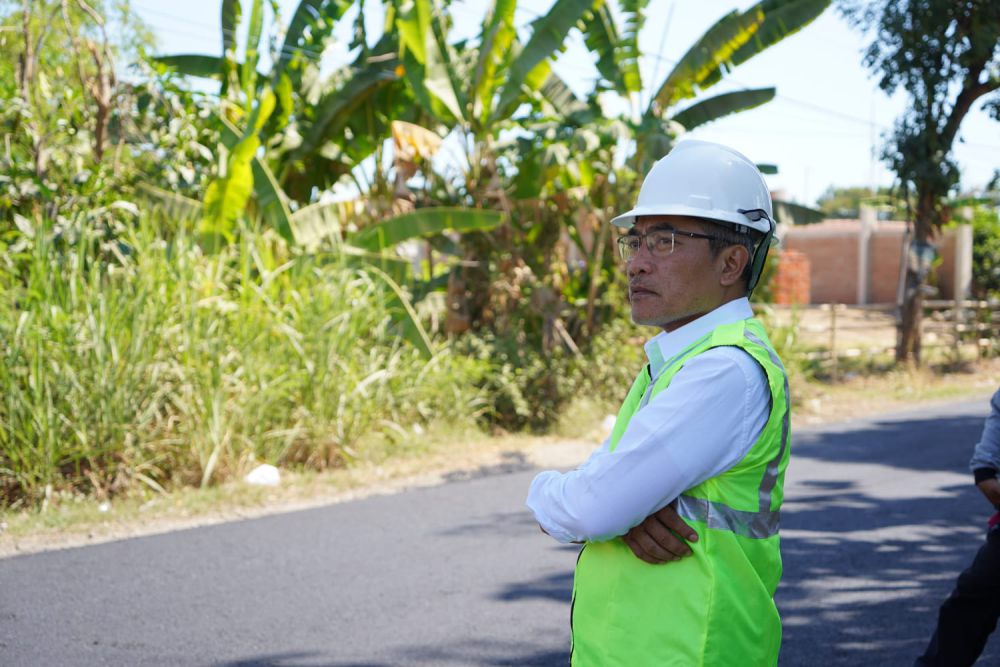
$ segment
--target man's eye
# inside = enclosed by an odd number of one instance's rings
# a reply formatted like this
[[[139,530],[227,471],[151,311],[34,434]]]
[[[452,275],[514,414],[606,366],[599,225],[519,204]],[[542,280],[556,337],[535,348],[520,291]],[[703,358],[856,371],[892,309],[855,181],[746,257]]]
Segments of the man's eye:
[[[657,248],[665,248],[671,245],[672,241],[672,235],[668,233],[661,234],[657,234],[652,236],[653,245]]]

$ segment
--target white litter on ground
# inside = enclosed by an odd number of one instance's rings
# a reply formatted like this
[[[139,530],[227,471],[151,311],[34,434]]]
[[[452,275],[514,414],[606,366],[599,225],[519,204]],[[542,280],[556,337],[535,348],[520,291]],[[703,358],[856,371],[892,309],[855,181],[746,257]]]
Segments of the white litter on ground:
[[[275,466],[268,464],[261,464],[255,468],[245,476],[244,480],[249,484],[263,486],[278,486],[280,482],[280,472]]]

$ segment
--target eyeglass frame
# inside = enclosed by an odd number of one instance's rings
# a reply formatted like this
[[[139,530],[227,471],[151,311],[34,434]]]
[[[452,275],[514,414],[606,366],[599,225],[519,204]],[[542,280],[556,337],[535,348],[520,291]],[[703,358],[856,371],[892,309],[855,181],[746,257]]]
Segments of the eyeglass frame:
[[[620,257],[626,262],[631,261],[644,243],[648,251],[654,256],[664,257],[674,253],[676,236],[679,235],[691,238],[701,238],[709,240],[724,240],[716,236],[681,230],[668,226],[660,226],[643,233],[630,231],[626,234],[619,236],[617,242]],[[671,237],[670,252],[662,255],[658,254],[655,250],[650,239],[651,235],[661,232],[669,232]],[[639,243],[632,252],[630,256],[626,257],[626,245],[630,239],[638,239]]]
[[[637,246],[631,257],[625,258],[625,247],[626,239],[635,238],[643,239],[648,250],[655,256],[654,250],[649,239],[649,235],[658,231],[671,231],[671,251],[664,256],[668,256],[674,252],[676,235],[679,234],[693,238],[702,238],[710,240],[725,240],[720,237],[675,229],[675,228],[666,226],[656,228],[644,234],[630,232],[617,238],[617,243],[620,256],[627,264],[640,248]],[[756,222],[763,219],[769,221],[771,230],[765,236],[764,241],[769,244],[770,238],[773,234],[774,224],[773,220],[764,209],[737,209],[738,213],[746,216],[750,222]],[[757,255],[757,250],[765,243],[757,243],[753,249],[752,255]],[[744,225],[740,225],[736,228],[742,232]]]

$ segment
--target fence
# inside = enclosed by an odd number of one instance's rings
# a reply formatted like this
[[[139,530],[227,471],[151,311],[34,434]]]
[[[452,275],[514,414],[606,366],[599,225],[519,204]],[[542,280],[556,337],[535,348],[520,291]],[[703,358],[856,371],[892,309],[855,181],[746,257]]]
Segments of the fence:
[[[870,362],[895,353],[896,327],[899,315],[897,307],[882,305],[850,306],[839,304],[822,305],[793,307],[787,311],[801,343],[809,349],[801,355],[805,360],[817,362],[828,371],[833,382],[839,379],[842,361],[846,359],[867,358]],[[924,304],[923,337],[922,346],[924,350],[942,350],[950,361],[961,361],[963,349],[973,347],[976,359],[1000,353],[1000,302],[971,300],[926,300]]]

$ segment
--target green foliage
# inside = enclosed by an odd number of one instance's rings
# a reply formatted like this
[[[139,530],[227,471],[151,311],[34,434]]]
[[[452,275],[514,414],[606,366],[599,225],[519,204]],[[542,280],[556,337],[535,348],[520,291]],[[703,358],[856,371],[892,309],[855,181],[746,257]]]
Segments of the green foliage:
[[[1000,213],[994,208],[980,206],[974,209],[972,221],[973,231],[973,264],[972,268],[973,292],[980,298],[1000,299]]]
[[[631,111],[622,118],[631,130],[633,149],[629,159],[630,166],[640,174],[646,173],[654,161],[668,152],[677,136],[685,131],[733,113],[753,108],[773,99],[774,90],[769,88],[731,92],[705,99],[697,98],[721,80],[728,71],[805,27],[825,10],[831,0],[764,0],[742,12],[735,10],[722,17],[695,41],[662,81],[654,82],[649,91],[649,103],[645,109],[639,109],[637,93],[645,89],[636,65],[639,52],[638,32],[644,20],[645,2],[619,2],[625,29],[620,31],[614,21],[614,13],[602,6],[583,22],[585,42],[597,57],[597,69],[602,78],[597,89],[609,88],[630,99]],[[682,110],[676,108],[680,102],[696,99]],[[601,116],[599,109],[591,109],[591,115]]]
[[[702,100],[678,112],[673,116],[673,120],[689,130],[701,125],[731,114],[755,108],[772,100],[776,92],[773,87],[753,90],[745,90],[722,94]]]
[[[521,87],[526,84],[535,89],[547,78],[549,69],[548,60],[561,49],[569,32],[592,6],[596,4],[593,0],[556,0],[548,13],[533,21],[531,37],[511,64],[510,69],[506,72],[498,106],[502,114],[506,115],[514,110],[514,104],[522,95]]]
[[[836,187],[831,186],[817,199],[817,208],[831,217],[846,218],[859,218],[862,204],[875,208],[880,219],[888,219],[903,220],[907,219],[906,202],[899,198],[891,188],[881,187],[874,191],[868,187]]]
[[[495,228],[504,218],[499,212],[470,209],[440,207],[421,209],[370,225],[359,232],[350,236],[348,243],[359,248],[374,251],[380,251],[408,240],[442,234],[449,231],[456,232],[485,231]]]
[[[0,5],[0,47],[5,57],[0,60],[0,139],[4,148],[0,153],[0,230],[9,229],[17,215],[36,223],[42,216],[69,219],[118,200],[134,180],[137,160],[130,147],[144,128],[135,114],[136,89],[116,81],[114,58],[121,54],[135,54],[150,34],[127,10],[96,3],[107,18],[122,22],[121,36],[107,36],[101,15],[83,10],[78,4],[41,0],[35,2]]]
[[[8,264],[0,306],[0,387],[0,504],[40,499],[48,486],[110,495],[144,485],[157,489],[180,483],[207,484],[229,479],[256,461],[316,467],[339,465],[365,455],[365,442],[435,420],[471,421],[482,408],[482,365],[441,348],[428,359],[400,339],[388,309],[397,296],[369,271],[289,252],[273,234],[240,234],[241,242],[210,256],[203,255],[193,237],[180,232],[168,244],[160,240],[163,231],[144,221],[133,231],[121,232],[125,245],[88,234],[68,253],[59,249],[51,227],[40,229],[17,253],[21,260]]]
[[[252,165],[261,142],[259,132],[273,111],[276,103],[276,98],[271,90],[267,89],[250,114],[245,131],[238,141],[230,148],[226,171],[211,183],[206,190],[204,203],[205,215],[201,225],[202,233],[222,236],[228,243],[233,240],[233,229],[239,216],[243,213],[254,189],[254,179]]]
[[[929,235],[930,229],[947,221],[944,199],[959,182],[959,168],[952,156],[952,147],[964,117],[978,99],[987,96],[987,106],[1000,103],[1000,77],[996,74],[1000,65],[1000,5],[983,0],[892,0],[862,5],[855,2],[844,2],[844,10],[858,25],[876,32],[866,54],[866,64],[879,78],[879,86],[890,95],[898,89],[906,91],[910,101],[903,116],[899,118],[883,156],[903,186],[915,190],[917,235],[922,240]]]
[[[488,364],[488,372],[482,376],[483,390],[492,398],[492,409],[482,415],[490,424],[508,430],[527,429],[536,432],[545,432],[555,426],[564,409],[572,402],[583,399],[611,410],[619,405],[632,381],[646,363],[642,345],[649,335],[651,330],[636,327],[627,316],[614,318],[577,353],[560,346],[545,354],[529,344],[526,338],[514,335],[501,338],[489,333],[479,337],[468,337],[457,344],[461,354]]]

